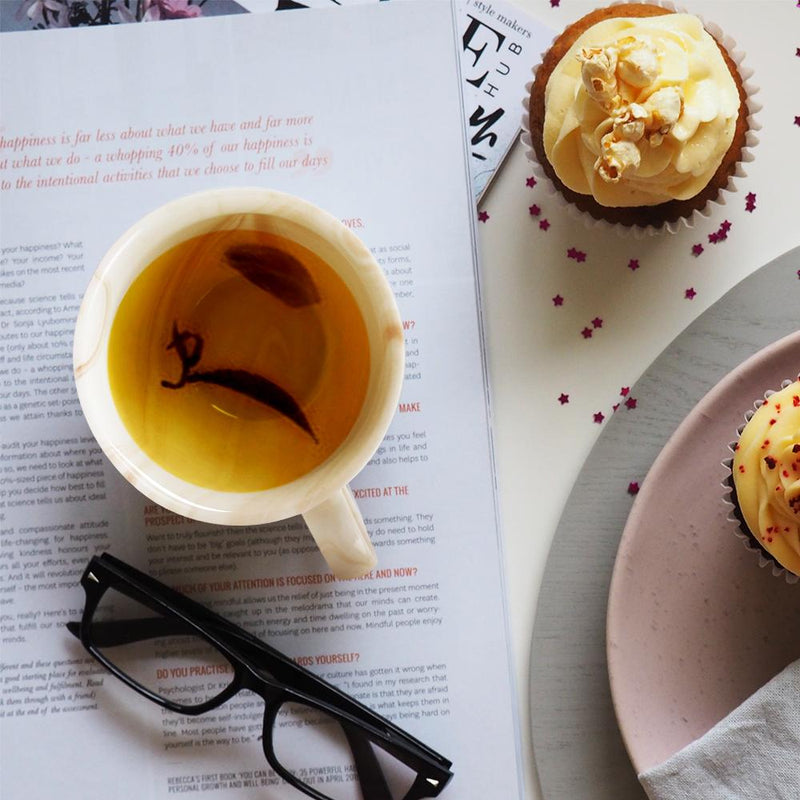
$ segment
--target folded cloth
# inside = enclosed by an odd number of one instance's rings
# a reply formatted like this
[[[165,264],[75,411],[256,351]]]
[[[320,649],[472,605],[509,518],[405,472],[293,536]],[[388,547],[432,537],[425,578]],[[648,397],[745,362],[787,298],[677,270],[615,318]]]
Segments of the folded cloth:
[[[791,664],[705,734],[660,764],[641,773],[639,778],[651,800],[800,800],[800,660]]]

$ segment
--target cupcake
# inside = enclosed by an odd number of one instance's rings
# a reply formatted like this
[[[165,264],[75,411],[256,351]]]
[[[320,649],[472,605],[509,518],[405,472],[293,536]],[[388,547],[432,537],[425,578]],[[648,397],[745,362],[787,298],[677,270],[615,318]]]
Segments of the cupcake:
[[[731,468],[732,500],[735,516],[741,530],[763,555],[777,567],[776,572],[785,571],[793,582],[800,574],[800,378],[766,397],[743,426],[735,445]]]
[[[542,169],[566,200],[595,219],[628,227],[663,227],[699,212],[725,188],[743,156],[748,128],[747,95],[737,65],[725,47],[706,30],[699,18],[647,3],[626,3],[598,9],[572,24],[553,42],[536,71],[528,99],[527,139]]]

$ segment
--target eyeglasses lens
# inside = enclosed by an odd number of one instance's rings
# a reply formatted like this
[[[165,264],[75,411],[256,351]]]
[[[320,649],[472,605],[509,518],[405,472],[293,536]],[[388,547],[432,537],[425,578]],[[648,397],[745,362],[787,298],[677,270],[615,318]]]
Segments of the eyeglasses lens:
[[[104,593],[93,615],[90,628],[90,638],[102,657],[146,690],[182,706],[189,707],[199,705],[217,696],[229,686],[234,677],[234,669],[224,656],[178,617],[166,616],[112,588]]]
[[[333,800],[362,800],[373,797],[401,800],[405,797],[416,777],[416,772],[356,731],[352,735],[358,739],[352,747],[341,724],[336,719],[317,709],[298,702],[283,702],[276,718],[273,731],[273,748],[278,762],[298,780]]]

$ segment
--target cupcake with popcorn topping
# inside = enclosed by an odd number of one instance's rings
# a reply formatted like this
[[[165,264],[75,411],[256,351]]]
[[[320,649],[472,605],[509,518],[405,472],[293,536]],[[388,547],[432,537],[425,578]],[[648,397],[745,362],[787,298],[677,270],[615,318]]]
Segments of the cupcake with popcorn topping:
[[[746,418],[746,424],[740,429],[738,441],[734,444],[729,485],[735,520],[748,545],[761,553],[762,564],[771,563],[776,574],[783,574],[793,583],[800,577],[800,379],[785,383],[780,390],[767,395]]]
[[[647,3],[625,3],[594,11],[567,28],[544,55],[529,89],[523,139],[546,176],[567,201],[594,219],[621,226],[673,230],[716,199],[746,158],[750,123],[747,89],[736,62],[722,41],[711,34],[697,17]]]

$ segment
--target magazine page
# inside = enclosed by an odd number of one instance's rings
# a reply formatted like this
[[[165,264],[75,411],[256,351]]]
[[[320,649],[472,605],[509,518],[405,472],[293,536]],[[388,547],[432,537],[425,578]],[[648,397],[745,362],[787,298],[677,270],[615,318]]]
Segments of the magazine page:
[[[0,796],[135,800],[198,792],[221,799],[300,796],[269,768],[261,748],[262,701],[247,691],[213,712],[192,718],[168,712],[131,691],[88,655],[63,624],[80,617],[85,595],[77,583],[90,555],[108,551],[219,612],[381,713],[453,761],[454,778],[443,795],[468,800],[521,797],[517,731],[504,600],[486,384],[477,298],[474,216],[459,86],[458,37],[450,4],[409,2],[294,14],[242,15],[172,22],[2,34],[0,53],[0,168],[2,236],[0,243],[0,639],[2,765]],[[165,202],[193,191],[227,185],[258,185],[294,193],[334,213],[369,245],[395,291],[406,334],[406,375],[394,422],[373,459],[351,485],[377,551],[379,565],[364,579],[341,581],[332,577],[300,518],[262,526],[227,528],[185,520],[148,501],[125,481],[103,456],[81,415],[72,377],[72,333],[82,295],[103,252],[137,219]],[[333,762],[307,778],[318,786],[349,777]],[[195,674],[195,688],[211,692],[218,677]]]
[[[555,32],[520,6],[503,0],[459,0],[456,4],[466,132],[469,150],[469,164],[475,198],[480,201],[521,133],[522,106],[525,84],[533,78],[531,70],[551,41]],[[332,0],[240,0],[238,7],[254,12],[271,12],[277,10],[312,9],[329,7]],[[348,5],[375,2],[375,0],[336,0],[337,4]],[[235,13],[228,6],[225,13]]]
[[[456,4],[460,44],[465,127],[470,150],[469,162],[475,196],[479,202],[519,137],[524,86],[532,77],[531,68],[552,39],[554,31],[516,5],[501,0],[459,0]],[[0,3],[0,31],[101,24],[146,23],[166,19],[237,14],[336,8],[385,0],[218,0],[189,0],[184,4],[143,3],[139,0],[117,0],[109,5],[105,14],[102,0],[91,0],[81,7],[83,13],[77,14],[68,0],[50,0],[46,3],[23,0],[22,5],[14,7],[9,3]]]

